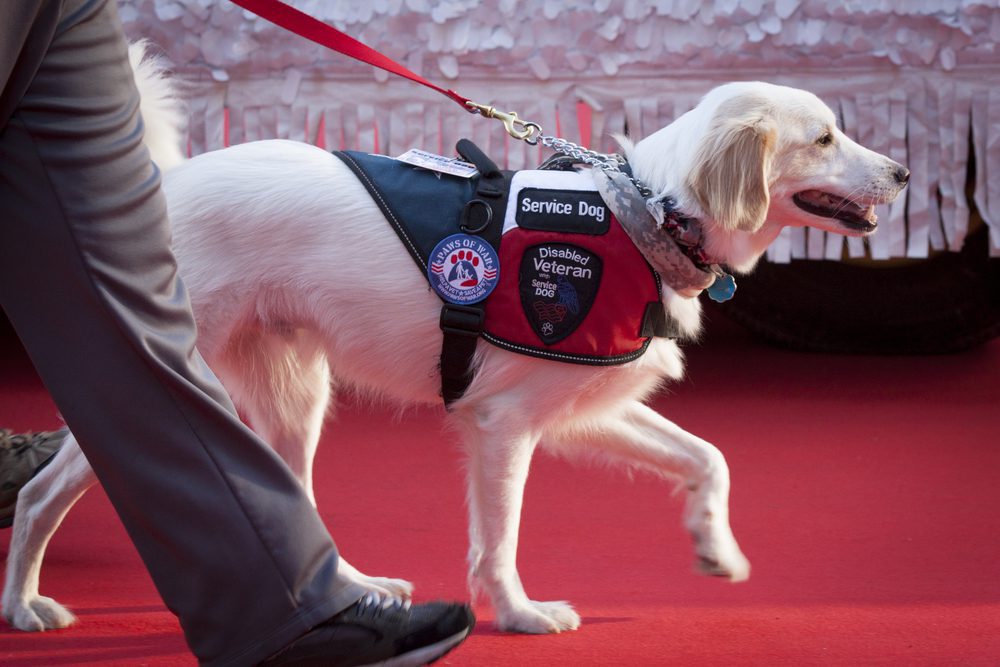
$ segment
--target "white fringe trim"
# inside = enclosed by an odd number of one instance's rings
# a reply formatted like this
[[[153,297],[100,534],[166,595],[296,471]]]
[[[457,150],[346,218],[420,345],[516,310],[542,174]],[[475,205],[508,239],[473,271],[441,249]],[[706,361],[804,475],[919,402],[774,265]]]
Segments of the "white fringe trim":
[[[969,160],[974,157],[974,201],[990,229],[990,256],[1000,257],[1000,73],[994,68],[966,68],[949,72],[897,69],[881,72],[798,72],[786,75],[738,72],[738,79],[758,78],[811,90],[824,99],[840,116],[844,130],[862,143],[907,165],[913,173],[904,197],[877,212],[882,223],[867,245],[871,259],[926,258],[931,251],[960,250],[969,230],[970,209],[965,190]],[[321,145],[328,149],[351,149],[397,155],[413,147],[451,155],[458,138],[469,137],[506,169],[533,168],[547,156],[543,150],[509,138],[499,123],[466,113],[448,99],[404,80],[317,81],[292,73],[283,79],[213,80],[206,76],[189,82],[194,96],[190,104],[190,154],[221,148],[226,144],[225,117],[228,109],[230,144],[269,138],[287,138]],[[592,81],[463,81],[455,87],[475,101],[494,104],[540,124],[545,131],[605,152],[617,150],[609,135],[627,128],[632,137],[642,137],[660,128],[691,107],[714,85],[731,79],[732,73],[698,73],[690,78],[648,80],[621,78]],[[866,256],[865,242],[813,230],[786,229],[770,248],[766,257],[777,263],[795,259],[834,259]]]

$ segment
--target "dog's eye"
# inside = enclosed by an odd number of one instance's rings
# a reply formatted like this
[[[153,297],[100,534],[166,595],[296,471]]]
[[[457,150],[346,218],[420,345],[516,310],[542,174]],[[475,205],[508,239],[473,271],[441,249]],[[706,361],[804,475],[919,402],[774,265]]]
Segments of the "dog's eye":
[[[832,133],[827,132],[822,135],[819,139],[818,138],[816,144],[823,146],[827,146],[833,143],[833,137]]]

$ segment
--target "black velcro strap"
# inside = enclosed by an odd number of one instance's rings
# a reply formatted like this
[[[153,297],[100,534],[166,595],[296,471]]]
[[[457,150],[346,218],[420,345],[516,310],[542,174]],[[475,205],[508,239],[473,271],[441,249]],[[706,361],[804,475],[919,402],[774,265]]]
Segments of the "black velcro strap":
[[[480,304],[462,305],[446,303],[442,308],[440,318],[440,327],[443,333],[442,351],[440,361],[442,396],[446,407],[463,396],[472,379],[472,363],[478,339],[483,330],[485,319],[485,311]]]
[[[644,315],[640,335],[643,337],[655,337],[675,339],[681,338],[681,333],[678,322],[667,315],[667,314],[661,301],[655,301],[647,304]]]

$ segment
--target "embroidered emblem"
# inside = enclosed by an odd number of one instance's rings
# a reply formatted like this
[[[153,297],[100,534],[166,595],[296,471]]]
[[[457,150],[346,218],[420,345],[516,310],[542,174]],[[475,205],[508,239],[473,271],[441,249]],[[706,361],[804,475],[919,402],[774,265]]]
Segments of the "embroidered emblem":
[[[527,248],[522,256],[519,285],[522,308],[533,330],[545,344],[551,345],[564,339],[576,330],[588,314],[596,296],[601,279],[602,263],[600,257],[586,249],[574,245],[559,243],[546,243]]]
[[[499,276],[499,263],[497,254],[491,245],[479,237],[463,234],[455,234],[445,238],[436,245],[430,256],[430,262],[428,266],[428,278],[433,289],[447,302],[457,304],[472,304],[484,300],[497,285]]]

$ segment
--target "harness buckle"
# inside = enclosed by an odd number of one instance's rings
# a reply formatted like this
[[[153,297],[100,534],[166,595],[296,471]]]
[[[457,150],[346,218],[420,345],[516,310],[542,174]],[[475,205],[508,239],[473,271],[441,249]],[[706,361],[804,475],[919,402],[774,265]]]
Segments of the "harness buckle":
[[[457,304],[446,303],[442,308],[440,318],[440,328],[444,333],[477,338],[483,331],[485,320],[485,310],[477,305],[468,306]]]

